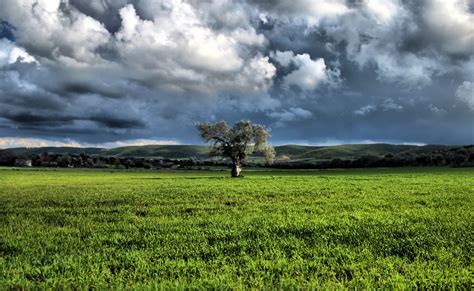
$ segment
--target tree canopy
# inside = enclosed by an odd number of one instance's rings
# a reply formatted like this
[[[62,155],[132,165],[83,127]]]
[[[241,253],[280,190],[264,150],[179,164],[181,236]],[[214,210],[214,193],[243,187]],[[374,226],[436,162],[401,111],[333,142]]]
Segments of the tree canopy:
[[[201,136],[204,141],[212,144],[212,148],[211,153],[225,156],[230,158],[233,164],[232,176],[235,177],[239,176],[241,163],[245,160],[248,155],[254,152],[261,152],[265,157],[267,162],[271,163],[273,161],[275,154],[273,147],[268,144],[268,140],[270,133],[268,129],[262,125],[252,123],[246,120],[242,120],[237,122],[232,128],[228,126],[226,122],[222,121],[215,123],[198,123],[196,126]]]

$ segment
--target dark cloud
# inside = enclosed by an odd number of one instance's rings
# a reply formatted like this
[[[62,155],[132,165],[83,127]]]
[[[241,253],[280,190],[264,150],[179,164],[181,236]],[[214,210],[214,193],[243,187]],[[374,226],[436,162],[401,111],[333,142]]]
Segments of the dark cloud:
[[[108,85],[107,84],[103,85],[91,83],[85,83],[75,82],[77,83],[70,82],[62,85],[61,92],[71,94],[75,94],[79,95],[84,94],[95,94],[106,97],[115,98],[119,98],[124,97],[126,93],[123,91],[119,91],[119,88],[115,88]]]
[[[355,0],[281,1],[161,1],[128,0],[106,1],[5,0],[0,3],[0,137],[25,137],[63,140],[67,139],[90,144],[136,139],[178,140],[184,143],[200,142],[193,125],[198,121],[226,120],[230,123],[246,118],[273,127],[273,142],[325,143],[373,141],[463,144],[474,143],[474,17],[472,0],[438,1],[375,1]]]
[[[70,0],[69,2],[71,6],[72,6],[78,10],[82,13],[91,17],[99,21],[104,24],[104,25],[110,33],[115,33],[120,29],[121,23],[121,19],[119,13],[119,9],[126,5],[129,1],[125,0],[103,1],[74,0]],[[64,8],[66,12],[70,8]]]
[[[15,123],[20,126],[27,126],[31,129],[33,127],[40,129],[43,127],[50,127],[62,125],[71,125],[75,121],[92,121],[112,129],[126,129],[145,128],[145,123],[138,119],[130,119],[112,116],[108,116],[107,114],[95,115],[89,117],[56,115],[37,115],[30,113],[3,113],[3,117]]]
[[[94,116],[90,118],[90,120],[95,121],[107,127],[115,129],[117,128],[122,129],[126,128],[127,129],[144,128],[146,124],[142,121],[137,119],[127,119],[118,117],[103,115],[99,115],[101,116]]]
[[[14,33],[15,29],[12,25],[7,22],[0,19],[0,39],[3,38],[5,38],[11,41],[15,41],[15,37]]]
[[[66,123],[70,123],[74,120],[72,117],[62,116],[46,116],[36,115],[29,113],[4,113],[3,117],[8,119],[14,122],[20,126],[24,125],[31,126],[51,126],[60,125]]]

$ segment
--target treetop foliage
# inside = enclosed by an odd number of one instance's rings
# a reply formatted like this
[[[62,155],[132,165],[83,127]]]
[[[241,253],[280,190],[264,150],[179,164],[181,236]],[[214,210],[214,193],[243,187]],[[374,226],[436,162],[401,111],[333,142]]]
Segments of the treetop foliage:
[[[254,152],[258,152],[263,154],[268,162],[272,162],[275,156],[275,152],[272,146],[268,145],[268,139],[270,136],[270,131],[262,125],[252,123],[246,120],[240,120],[232,128],[228,126],[226,122],[222,121],[215,123],[198,123],[196,126],[201,136],[204,141],[212,144],[212,149],[211,153],[230,157],[235,162],[242,162],[246,157]]]

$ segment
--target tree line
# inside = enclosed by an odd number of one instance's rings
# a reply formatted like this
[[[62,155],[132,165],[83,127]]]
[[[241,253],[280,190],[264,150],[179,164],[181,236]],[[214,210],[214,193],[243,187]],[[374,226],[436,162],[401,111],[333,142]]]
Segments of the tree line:
[[[405,153],[397,155],[391,154],[387,154],[382,156],[366,155],[352,159],[345,159],[337,158],[315,161],[275,161],[271,166],[272,168],[289,169],[319,169],[342,168],[365,168],[388,167],[435,167],[440,166],[463,167],[470,167],[474,166],[474,145],[455,147],[448,149],[434,151],[426,153]]]
[[[232,167],[233,163],[230,159],[220,158],[196,159],[198,158],[178,159],[131,157],[121,157],[79,154],[69,154],[45,153],[26,156],[10,150],[2,150],[0,154],[0,166],[24,166],[26,161],[31,162],[32,167],[85,168],[139,169],[206,169],[216,167]],[[242,166],[253,166],[286,169],[319,169],[342,168],[360,168],[391,167],[442,166],[463,167],[474,166],[474,145],[461,147],[454,147],[450,149],[437,150],[427,153],[406,153],[398,155],[389,154],[382,156],[363,156],[352,159],[345,159],[337,158],[321,160],[282,160],[276,159],[274,163],[270,164],[252,159],[242,162]]]
[[[152,158],[136,157],[120,157],[82,154],[67,154],[49,153],[47,152],[40,154],[27,155],[17,154],[13,151],[5,150],[0,152],[0,166],[25,166],[55,168],[101,168],[124,169],[194,169],[201,167],[227,166],[231,163],[220,160],[212,159],[206,159],[202,160],[193,158],[185,159]]]

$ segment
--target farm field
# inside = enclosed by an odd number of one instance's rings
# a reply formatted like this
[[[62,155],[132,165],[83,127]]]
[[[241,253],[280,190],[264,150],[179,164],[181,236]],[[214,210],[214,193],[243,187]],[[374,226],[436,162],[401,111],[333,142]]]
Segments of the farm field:
[[[302,171],[244,171],[242,179],[230,179],[228,171],[194,172],[163,171],[121,172],[97,170],[14,170],[5,168],[0,171],[0,289],[21,287],[136,288],[164,287],[169,288],[262,288],[319,287],[402,288],[406,287],[447,288],[471,288],[473,283],[474,261],[474,168],[455,169],[444,168]]]

